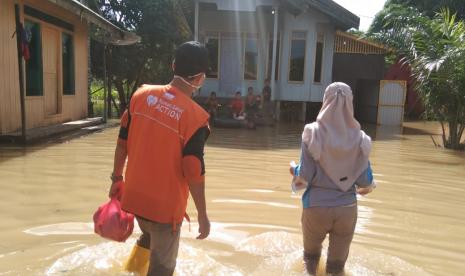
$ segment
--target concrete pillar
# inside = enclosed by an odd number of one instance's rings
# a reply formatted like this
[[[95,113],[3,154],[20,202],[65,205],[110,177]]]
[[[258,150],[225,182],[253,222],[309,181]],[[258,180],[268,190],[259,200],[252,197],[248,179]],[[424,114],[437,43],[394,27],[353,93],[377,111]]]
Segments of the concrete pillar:
[[[272,64],[272,68],[271,73],[270,82],[272,93],[272,100],[276,100],[276,87],[275,82],[276,64],[277,40],[278,30],[278,26],[279,10],[278,6],[274,6],[273,8],[274,14],[274,19],[273,40],[273,47]]]
[[[196,0],[195,3],[195,17],[194,34],[194,40],[197,41],[198,41],[199,31],[199,4]]]
[[[302,102],[302,108],[301,112],[300,117],[299,119],[303,122],[307,121],[306,120],[307,102],[306,104],[306,102]]]
[[[276,101],[276,119],[279,123],[281,121],[280,108],[280,101]]]

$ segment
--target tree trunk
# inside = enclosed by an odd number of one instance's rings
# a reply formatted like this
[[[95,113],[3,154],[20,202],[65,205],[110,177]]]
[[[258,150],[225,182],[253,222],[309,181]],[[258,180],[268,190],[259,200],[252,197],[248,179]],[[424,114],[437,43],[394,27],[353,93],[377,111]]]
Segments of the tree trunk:
[[[124,112],[126,109],[127,105],[126,101],[125,92],[122,79],[121,81],[119,78],[114,81],[115,87],[118,93],[118,95],[120,102],[120,110],[119,108],[120,113]],[[123,114],[119,114],[120,116]]]
[[[108,90],[107,101],[107,105],[108,109],[107,118],[111,118],[112,116],[112,86],[111,75],[109,75],[108,80]]]
[[[111,99],[118,115],[120,115],[117,117],[121,117],[122,113],[118,107],[118,106],[114,98],[115,97],[111,97]]]
[[[449,134],[448,145],[445,147],[456,150],[460,148],[460,138],[458,137],[458,133],[459,129],[458,128],[458,124],[457,124],[454,119],[454,122],[449,122]]]
[[[446,149],[447,145],[446,132],[445,128],[444,123],[443,121],[440,121],[442,132],[442,139],[443,145]]]

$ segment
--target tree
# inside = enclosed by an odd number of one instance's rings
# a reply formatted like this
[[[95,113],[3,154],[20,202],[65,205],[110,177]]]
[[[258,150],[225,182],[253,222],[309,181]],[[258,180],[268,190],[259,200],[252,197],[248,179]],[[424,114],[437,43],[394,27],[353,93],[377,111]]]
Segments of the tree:
[[[135,45],[127,46],[108,46],[107,57],[107,67],[108,77],[118,93],[121,113],[126,107],[131,93],[135,91],[142,83],[165,83],[171,79],[172,75],[171,64],[176,46],[191,37],[191,24],[183,13],[193,14],[193,1],[183,0],[95,0],[89,3],[90,7],[96,9],[100,14],[119,27],[134,32],[141,37],[141,42]],[[103,44],[93,41],[91,47],[92,73],[101,80],[103,76]]]
[[[432,19],[418,12],[408,15],[399,19],[389,13],[384,19],[384,30],[370,35],[395,49],[399,55],[404,57],[402,61],[410,66],[413,76],[416,80],[416,85],[424,104],[426,117],[441,122],[443,143],[445,147],[455,149],[464,149],[464,144],[460,144],[465,127],[465,22],[457,20],[456,15],[452,15],[449,10],[443,10]],[[405,7],[406,11],[410,12],[415,11]],[[447,132],[446,123],[448,127]]]
[[[441,10],[446,8],[450,10],[452,13],[456,13],[459,19],[465,19],[465,6],[463,0],[388,0],[385,5],[396,4],[401,4],[418,9],[418,10],[426,15],[431,18],[435,17],[436,13],[440,12]]]
[[[384,7],[375,17],[368,31],[369,34],[380,32],[388,29],[393,26],[386,25],[387,22],[393,22],[392,19],[396,18],[399,20],[408,20],[419,13],[432,19],[442,9],[446,8],[455,13],[459,19],[465,19],[465,4],[463,0],[386,0]]]
[[[367,36],[370,37],[377,33],[389,32],[397,25],[413,25],[417,23],[423,19],[424,15],[420,13],[418,9],[408,6],[400,4],[388,4],[388,1],[384,7],[381,11],[377,13],[370,26],[367,32]]]

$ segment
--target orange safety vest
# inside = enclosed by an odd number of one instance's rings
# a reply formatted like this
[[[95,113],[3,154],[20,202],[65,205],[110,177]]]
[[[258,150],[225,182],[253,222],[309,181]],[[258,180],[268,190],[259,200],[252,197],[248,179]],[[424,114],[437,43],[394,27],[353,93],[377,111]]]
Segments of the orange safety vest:
[[[161,223],[180,223],[185,215],[189,193],[188,183],[183,174],[182,160],[183,156],[182,152],[187,142],[199,128],[207,125],[209,117],[208,113],[190,98],[175,87],[169,85],[163,86],[143,85],[132,97],[129,109],[131,120],[127,142],[128,158],[125,176],[125,185],[122,200],[122,208],[126,211],[150,220]]]

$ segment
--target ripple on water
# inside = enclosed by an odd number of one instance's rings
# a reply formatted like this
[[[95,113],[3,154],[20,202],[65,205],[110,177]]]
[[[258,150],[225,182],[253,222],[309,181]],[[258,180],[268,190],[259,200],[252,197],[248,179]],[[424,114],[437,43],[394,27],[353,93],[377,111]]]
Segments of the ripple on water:
[[[118,129],[114,128],[79,139],[75,139],[66,144],[50,144],[45,146],[9,149],[0,147],[0,181],[1,185],[0,215],[2,239],[0,247],[0,275],[42,275],[49,270],[58,275],[114,275],[119,273],[121,263],[129,253],[130,245],[112,243],[95,245],[92,249],[97,251],[92,264],[80,259],[93,254],[85,248],[103,241],[93,234],[92,224],[52,225],[57,222],[90,220],[95,208],[105,200],[108,186],[108,171],[111,166]],[[434,148],[428,134],[408,132],[386,135],[382,129],[374,134],[379,136],[373,144],[371,160],[379,186],[373,194],[359,198],[359,220],[347,267],[353,275],[426,275],[424,271],[410,264],[415,264],[436,275],[462,275],[464,270],[463,256],[464,252],[465,212],[461,212],[465,190],[465,154]],[[207,180],[207,196],[211,221],[238,222],[244,223],[214,224],[208,241],[194,242],[196,226],[192,224],[193,233],[183,230],[182,249],[198,256],[197,265],[202,265],[205,258],[210,270],[249,275],[299,275],[303,274],[300,244],[300,195],[290,195],[288,164],[299,157],[301,125],[293,127],[279,126],[274,129],[259,129],[255,131],[214,129],[206,148]],[[429,133],[437,133],[438,124],[404,123],[407,127],[425,130]],[[179,266],[180,274],[189,275],[193,267],[187,264]],[[121,251],[112,259],[105,252],[105,245],[112,252],[121,246]],[[296,237],[280,234],[265,234],[271,232],[299,233]],[[194,215],[195,209],[191,201],[188,212]],[[283,244],[284,252],[272,243]],[[180,263],[188,259],[184,255],[179,258]],[[212,263],[223,265],[212,269]],[[293,246],[300,247],[292,252]]]
[[[254,200],[234,199],[215,199],[211,201],[214,203],[225,203],[244,204],[262,205],[266,205],[268,206],[284,208],[297,209],[299,208],[299,206],[288,204],[278,202],[260,201]]]
[[[212,241],[230,246],[231,255],[218,255],[215,251],[194,245],[193,236],[182,235],[176,271],[176,275],[306,275],[302,261],[302,248],[301,235],[282,231],[269,231],[254,235],[247,235],[247,231],[236,231],[230,228],[241,226],[247,227],[243,224],[213,224],[214,233],[219,232],[229,237],[227,239],[212,235]],[[46,270],[45,275],[128,275],[120,271],[136,239],[130,239],[126,243],[106,242],[78,249],[59,258]],[[360,245],[352,244],[351,255],[346,266],[348,275],[362,275],[366,276],[383,275],[428,275],[425,271],[396,257],[383,254]],[[228,257],[233,258],[239,254],[246,254],[258,260],[251,271],[245,272],[228,261]],[[324,275],[325,251],[320,262],[322,268],[317,275]],[[257,225],[249,225],[253,228],[257,228]],[[263,228],[267,228],[266,224]]]
[[[55,275],[132,275],[128,273],[121,272],[123,264],[132,248],[135,241],[136,240],[132,239],[125,243],[107,242],[87,247],[62,257],[55,261],[45,274],[50,276]],[[227,275],[238,276],[243,274],[240,270],[234,267],[222,264],[200,249],[182,242],[180,245],[177,265],[176,270],[176,275]]]

